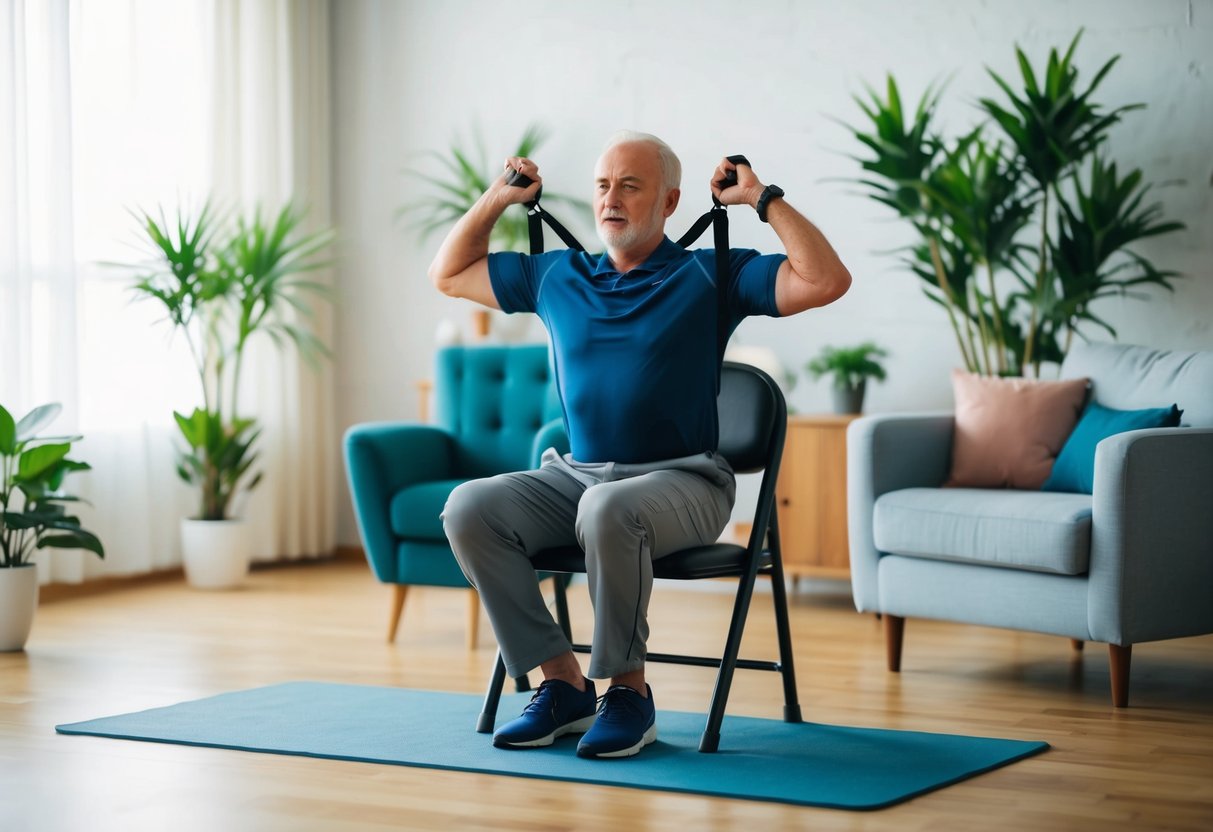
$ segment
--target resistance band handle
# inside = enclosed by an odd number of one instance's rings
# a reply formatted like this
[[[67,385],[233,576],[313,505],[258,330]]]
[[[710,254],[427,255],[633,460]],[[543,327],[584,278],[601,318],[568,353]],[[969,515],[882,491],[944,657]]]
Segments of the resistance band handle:
[[[737,184],[737,177],[735,169],[727,172],[726,176],[720,180],[716,180],[714,184],[722,191]],[[732,155],[727,157],[727,160],[735,165],[742,165],[751,166],[747,158],[743,155]]]
[[[525,189],[534,183],[534,180],[514,168],[509,168],[506,173],[506,185]],[[534,207],[542,195],[542,188],[540,188],[533,200],[526,204],[530,207]]]

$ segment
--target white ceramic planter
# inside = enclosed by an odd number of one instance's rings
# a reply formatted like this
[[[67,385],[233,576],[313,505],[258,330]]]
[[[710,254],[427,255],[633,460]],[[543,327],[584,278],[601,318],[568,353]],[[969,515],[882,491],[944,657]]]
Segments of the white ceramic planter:
[[[182,532],[183,563],[188,583],[195,588],[206,589],[224,589],[238,586],[247,575],[250,561],[251,543],[250,527],[242,520],[235,519],[218,521],[182,519]]]
[[[39,588],[36,565],[30,565],[0,569],[0,652],[11,652],[23,650],[31,628],[38,600]]]

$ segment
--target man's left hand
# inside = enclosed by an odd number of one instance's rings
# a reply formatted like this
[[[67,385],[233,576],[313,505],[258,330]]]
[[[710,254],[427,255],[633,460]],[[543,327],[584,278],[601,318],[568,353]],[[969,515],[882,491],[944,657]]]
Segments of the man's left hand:
[[[748,165],[738,165],[724,158],[715,169],[710,184],[713,195],[724,205],[738,205],[747,204],[754,208],[765,187],[758,179]],[[730,171],[736,171],[737,183],[722,190],[718,183],[724,180]]]

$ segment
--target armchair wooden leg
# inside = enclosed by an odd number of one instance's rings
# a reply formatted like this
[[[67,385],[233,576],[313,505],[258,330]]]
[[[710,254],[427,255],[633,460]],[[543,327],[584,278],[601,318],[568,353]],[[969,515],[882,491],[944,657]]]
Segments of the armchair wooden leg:
[[[1122,645],[1109,644],[1109,653],[1112,696],[1114,706],[1120,708],[1127,707],[1132,645]]]
[[[1085,645],[1085,641],[1077,639],[1070,639],[1071,644],[1073,649],[1079,652],[1083,651]]]
[[[899,672],[900,668],[904,632],[905,618],[885,613],[884,617],[885,625],[886,647],[888,671]]]
[[[389,627],[387,638],[388,643],[394,643],[399,625],[408,588],[407,584],[395,584]]]
[[[467,650],[475,650],[478,645],[478,629],[480,609],[480,604],[478,593],[473,589],[469,589],[468,594],[467,625]]]

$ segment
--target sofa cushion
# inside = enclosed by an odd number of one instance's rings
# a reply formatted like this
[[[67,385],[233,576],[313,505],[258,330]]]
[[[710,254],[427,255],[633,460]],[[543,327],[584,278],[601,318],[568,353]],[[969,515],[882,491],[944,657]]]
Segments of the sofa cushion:
[[[1087,380],[1046,381],[1017,378],[987,377],[955,370],[953,374],[955,417],[951,473],[946,485],[950,487],[1039,489],[1049,475],[1053,462],[1078,420],[1087,393]]]
[[[874,528],[876,548],[883,553],[1070,575],[1084,574],[1088,569],[1092,500],[1089,495],[1010,490],[915,488],[887,492],[875,503]]]
[[[1176,405],[1136,410],[1115,410],[1092,401],[1087,407],[1073,432],[1063,447],[1054,464],[1051,474],[1042,487],[1042,491],[1088,493],[1093,493],[1096,446],[1103,439],[1116,434],[1133,430],[1178,426],[1183,412]]]
[[[448,479],[421,483],[404,488],[393,497],[390,504],[390,521],[393,532],[403,538],[414,540],[445,541],[445,534],[440,516],[452,490],[466,479]]]

